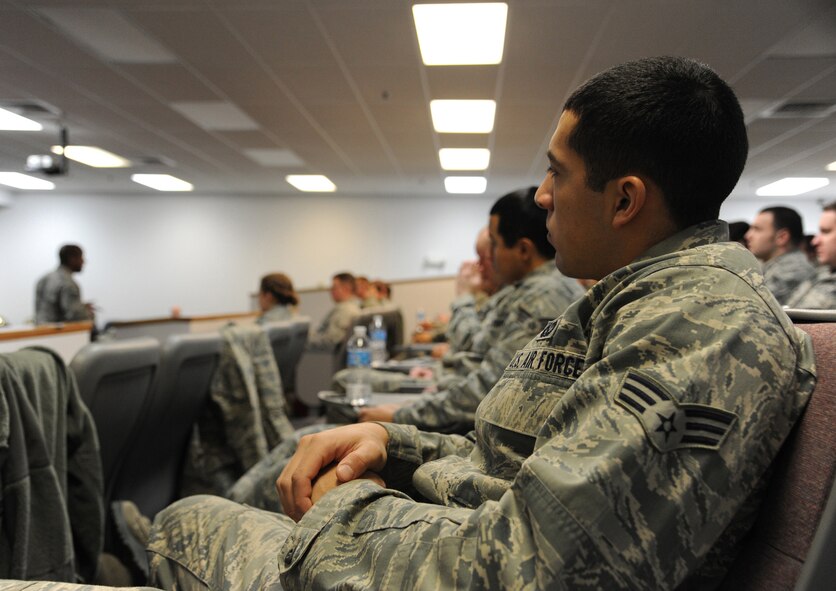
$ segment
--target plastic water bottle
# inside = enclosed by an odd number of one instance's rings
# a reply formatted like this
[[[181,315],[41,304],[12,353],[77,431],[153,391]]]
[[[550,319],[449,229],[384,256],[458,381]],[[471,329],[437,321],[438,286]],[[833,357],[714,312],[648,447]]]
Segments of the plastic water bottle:
[[[377,366],[386,362],[388,358],[387,343],[387,329],[384,323],[382,315],[376,314],[373,318],[370,328],[372,362],[372,366]]]
[[[347,344],[347,365],[350,370],[346,386],[346,396],[349,403],[353,406],[361,406],[369,404],[371,396],[371,377],[368,371],[371,365],[372,353],[371,343],[367,335],[367,330],[365,326],[354,326],[352,335]]]

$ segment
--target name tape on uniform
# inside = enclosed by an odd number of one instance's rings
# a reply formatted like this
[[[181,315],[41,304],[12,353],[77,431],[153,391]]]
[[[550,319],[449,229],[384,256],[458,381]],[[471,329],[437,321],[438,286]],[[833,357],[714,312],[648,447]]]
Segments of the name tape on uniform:
[[[524,349],[517,352],[505,370],[518,371],[530,370],[550,375],[555,375],[575,380],[583,373],[585,362],[585,356],[575,353],[550,347],[541,347],[543,348]]]

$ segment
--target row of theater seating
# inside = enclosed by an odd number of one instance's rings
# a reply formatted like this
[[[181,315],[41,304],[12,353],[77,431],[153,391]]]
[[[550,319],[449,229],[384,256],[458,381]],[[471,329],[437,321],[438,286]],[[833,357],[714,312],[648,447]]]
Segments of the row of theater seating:
[[[182,467],[192,428],[208,396],[211,382],[222,348],[220,333],[171,335],[161,347],[157,340],[149,338],[90,343],[73,358],[70,367],[76,377],[82,398],[90,410],[97,428],[101,448],[106,503],[118,499],[133,499],[145,515],[153,515],[177,498]],[[310,318],[300,317],[292,321],[267,324],[263,327],[272,346],[286,392],[294,392],[296,369],[307,342]]]

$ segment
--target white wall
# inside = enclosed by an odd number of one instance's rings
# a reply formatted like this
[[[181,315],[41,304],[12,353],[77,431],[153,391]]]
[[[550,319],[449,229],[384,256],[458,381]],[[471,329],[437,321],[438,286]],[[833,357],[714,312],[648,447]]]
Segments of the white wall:
[[[496,196],[448,196],[394,199],[332,195],[278,196],[201,196],[197,195],[89,196],[16,194],[11,204],[0,209],[0,314],[16,325],[33,317],[34,286],[39,276],[57,266],[57,251],[62,243],[74,242],[83,246],[87,263],[82,273],[77,275],[84,299],[93,301],[101,308],[97,322],[167,316],[172,306],[180,306],[183,316],[245,311],[250,308],[249,294],[257,289],[259,277],[268,271],[286,271],[299,289],[327,284],[333,272],[345,270],[390,280],[453,275],[462,261],[473,256],[473,244],[477,231],[487,223],[488,211]],[[444,260],[442,268],[423,264],[427,256]]]

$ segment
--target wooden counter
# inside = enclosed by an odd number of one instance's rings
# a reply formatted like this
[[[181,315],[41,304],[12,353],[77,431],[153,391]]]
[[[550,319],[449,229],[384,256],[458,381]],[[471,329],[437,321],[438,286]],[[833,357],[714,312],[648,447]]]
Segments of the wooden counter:
[[[90,342],[92,322],[87,321],[82,322],[51,324],[32,326],[12,327],[0,328],[0,353],[6,353],[13,352],[25,347],[40,345],[56,351],[66,363],[69,363],[78,350]]]
[[[163,343],[170,336],[175,334],[215,332],[230,322],[238,324],[253,324],[259,315],[257,312],[194,316],[161,317],[128,321],[112,321],[107,323],[106,331],[113,330],[114,338],[119,340],[146,337],[154,338]]]

